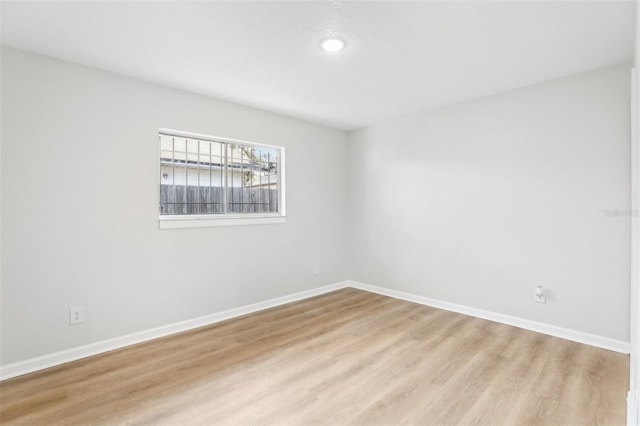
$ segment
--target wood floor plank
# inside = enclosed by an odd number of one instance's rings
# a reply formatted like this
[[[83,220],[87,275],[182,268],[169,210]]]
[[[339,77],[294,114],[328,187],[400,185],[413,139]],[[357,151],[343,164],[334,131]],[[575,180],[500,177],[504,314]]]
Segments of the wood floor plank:
[[[465,425],[573,425],[586,424],[623,425],[625,421],[625,396],[628,385],[628,356],[525,330],[352,289],[346,289],[144,343],[0,382],[0,422],[4,425],[117,425],[121,424],[160,425],[192,424],[259,425],[287,424],[330,425],[460,424]]]

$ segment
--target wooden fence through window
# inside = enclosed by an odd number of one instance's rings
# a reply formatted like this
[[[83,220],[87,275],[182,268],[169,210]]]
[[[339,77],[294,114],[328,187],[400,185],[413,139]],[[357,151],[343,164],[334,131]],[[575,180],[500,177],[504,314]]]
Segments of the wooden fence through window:
[[[160,215],[219,214],[224,213],[223,199],[224,191],[223,187],[211,187],[160,185]],[[278,213],[278,190],[261,187],[247,187],[243,188],[227,188],[227,213]]]

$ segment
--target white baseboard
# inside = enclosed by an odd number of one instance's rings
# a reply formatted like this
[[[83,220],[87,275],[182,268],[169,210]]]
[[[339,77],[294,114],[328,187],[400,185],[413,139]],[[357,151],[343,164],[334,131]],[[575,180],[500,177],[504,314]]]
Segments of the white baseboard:
[[[82,346],[7,365],[0,368],[0,380],[3,380],[91,356],[139,343],[204,326],[274,307],[320,295],[347,287],[349,282],[345,281],[257,303],[172,324]]]
[[[399,299],[463,314],[509,325],[589,345],[627,354],[630,352],[630,343],[592,334],[542,323],[462,305],[442,301],[412,294],[366,284],[350,280],[348,286],[359,289]]]
[[[139,343],[212,324],[237,317],[349,287],[358,289],[416,303],[514,326],[565,339],[623,353],[629,353],[630,345],[626,342],[506,315],[397,291],[353,281],[345,281],[333,284],[245,306],[127,335],[90,344],[34,358],[0,367],[0,380],[3,380],[95,355]]]
[[[639,399],[637,390],[629,390],[627,394],[627,426],[638,426],[638,407],[638,399]]]

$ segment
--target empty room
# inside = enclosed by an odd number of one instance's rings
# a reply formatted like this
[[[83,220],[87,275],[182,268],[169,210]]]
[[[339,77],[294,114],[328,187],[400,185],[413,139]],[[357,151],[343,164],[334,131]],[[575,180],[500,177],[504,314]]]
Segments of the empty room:
[[[638,425],[640,404],[639,250],[640,152],[638,145],[638,3],[632,1],[63,1],[0,1],[0,285],[0,424],[15,425]]]

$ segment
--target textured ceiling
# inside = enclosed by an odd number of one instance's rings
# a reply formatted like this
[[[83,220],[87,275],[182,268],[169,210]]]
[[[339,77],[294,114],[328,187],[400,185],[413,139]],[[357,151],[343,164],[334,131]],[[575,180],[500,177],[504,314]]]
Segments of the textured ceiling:
[[[632,1],[560,2],[525,1],[367,2],[55,2],[2,2],[2,44],[139,78],[344,129],[355,129],[402,114],[439,107],[633,59],[634,5]],[[345,51],[329,54],[319,48],[320,39],[333,34],[339,35],[349,43]]]

